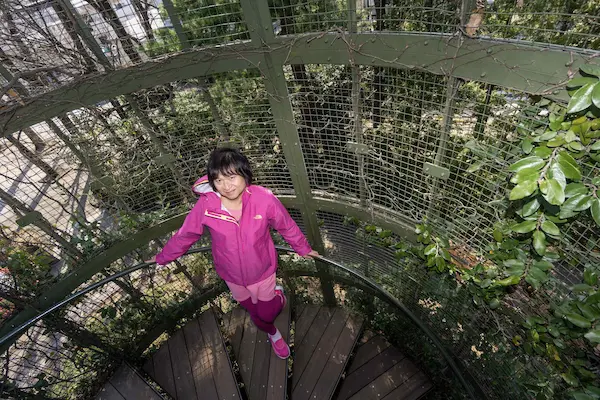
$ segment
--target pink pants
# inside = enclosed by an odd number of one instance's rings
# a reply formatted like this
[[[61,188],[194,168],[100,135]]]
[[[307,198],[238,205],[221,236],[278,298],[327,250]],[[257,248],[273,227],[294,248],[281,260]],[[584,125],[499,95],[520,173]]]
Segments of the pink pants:
[[[282,301],[280,297],[275,295],[275,290],[276,278],[274,273],[273,275],[264,280],[245,287],[226,281],[234,299],[239,302],[241,306],[247,310],[252,320],[258,329],[270,334],[275,334],[277,330],[274,324],[276,318],[282,310]]]

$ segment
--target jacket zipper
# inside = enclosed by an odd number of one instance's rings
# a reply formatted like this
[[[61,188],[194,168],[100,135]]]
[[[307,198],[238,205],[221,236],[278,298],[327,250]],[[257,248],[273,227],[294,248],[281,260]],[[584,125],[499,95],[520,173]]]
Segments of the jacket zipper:
[[[232,216],[218,213],[211,212],[205,209],[205,216],[224,221],[228,222],[233,223],[237,226],[236,233],[236,239],[238,243],[238,249],[239,247],[238,256],[240,273],[242,278],[242,282],[243,286],[246,286],[246,281],[244,271],[242,264],[243,240],[242,242],[241,234],[240,223],[236,220]],[[244,204],[242,207],[242,215],[244,214],[243,210],[244,208]]]

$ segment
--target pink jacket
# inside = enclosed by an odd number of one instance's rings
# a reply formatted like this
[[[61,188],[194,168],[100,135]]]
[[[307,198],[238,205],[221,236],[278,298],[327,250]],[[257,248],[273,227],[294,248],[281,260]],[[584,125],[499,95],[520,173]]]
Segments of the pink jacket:
[[[156,262],[162,266],[182,256],[201,236],[205,226],[211,234],[213,259],[217,274],[226,281],[245,286],[265,280],[277,270],[277,253],[269,231],[271,227],[278,231],[300,256],[304,256],[312,250],[307,240],[280,201],[268,189],[251,184],[242,195],[243,206],[241,218],[239,222],[221,208],[221,201],[219,195],[211,189],[206,176],[199,179],[194,185],[193,189],[200,197],[180,228],[167,243],[156,257]]]

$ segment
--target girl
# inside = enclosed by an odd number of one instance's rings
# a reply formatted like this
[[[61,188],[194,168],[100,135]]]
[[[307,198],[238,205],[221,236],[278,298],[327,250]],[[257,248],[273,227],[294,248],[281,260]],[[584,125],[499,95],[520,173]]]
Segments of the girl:
[[[254,324],[261,330],[267,333],[275,354],[282,359],[289,357],[290,349],[273,322],[287,302],[282,287],[276,285],[277,253],[269,231],[271,227],[277,230],[299,255],[309,258],[320,255],[311,248],[308,242],[281,202],[268,190],[260,186],[252,185],[252,172],[247,158],[238,150],[224,148],[215,150],[211,153],[208,163],[208,175],[199,179],[193,186],[193,191],[201,196],[186,218],[182,226],[167,243],[163,249],[152,261],[162,266],[182,256],[201,236],[205,226],[210,231],[214,264],[216,272],[227,284],[233,296],[249,313]]]

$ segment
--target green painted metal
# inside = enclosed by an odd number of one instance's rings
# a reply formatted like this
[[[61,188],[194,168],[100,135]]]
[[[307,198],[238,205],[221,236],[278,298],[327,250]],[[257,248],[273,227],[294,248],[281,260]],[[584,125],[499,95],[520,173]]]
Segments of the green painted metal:
[[[180,227],[187,214],[181,214],[143,231],[140,232],[93,257],[92,259],[82,265],[76,270],[57,283],[41,296],[34,300],[28,308],[22,311],[14,317],[6,324],[0,328],[0,337],[4,336],[13,329],[28,320],[34,317],[40,312],[46,310],[69,295],[73,289],[78,287],[83,284],[96,274],[101,271],[113,262],[130,253],[136,249],[152,240],[177,229]]]
[[[302,36],[302,38],[276,37],[266,50],[276,63],[287,64],[350,64],[352,59],[357,65],[369,65],[407,69],[416,69],[444,75],[451,73],[457,78],[479,81],[534,94],[550,94],[563,101],[567,99],[566,91],[558,89],[568,81],[568,74],[584,64],[590,63],[597,52],[585,52],[580,49],[557,47],[539,48],[521,43],[480,39],[458,38],[454,36],[398,33],[356,34],[326,33]],[[262,67],[263,56],[249,43],[238,43],[209,49],[195,49],[169,57],[164,60],[110,72],[80,80],[76,83],[45,94],[23,106],[13,106],[0,114],[0,124],[3,136],[8,132],[12,132],[83,106],[94,104],[117,96],[177,80],[183,80],[228,71]],[[352,44],[350,49],[346,43]]]
[[[316,210],[313,206],[311,190],[299,135],[295,122],[292,106],[288,95],[287,84],[284,75],[283,64],[276,62],[266,50],[260,70],[263,74],[265,87],[269,97],[269,101],[277,130],[297,197],[301,199],[300,209],[308,238],[313,248],[321,254],[326,253],[317,220]],[[242,9],[250,31],[252,42],[258,47],[262,46],[264,51],[275,40],[267,2],[254,2],[250,0],[241,0]],[[320,273],[320,281],[325,303],[334,306],[336,302],[332,284],[326,266],[318,263],[317,267]]]
[[[18,226],[23,227],[27,226],[36,222],[43,219],[42,215],[40,212],[36,211],[32,211],[23,215],[23,216],[17,219],[16,222]]]
[[[423,169],[424,173],[430,176],[444,180],[448,180],[450,173],[449,169],[443,167],[432,163],[426,162]]]
[[[352,199],[342,197],[334,199],[329,199],[313,198],[312,201],[314,208],[320,211],[338,214],[338,215],[354,217],[362,221],[370,222],[384,229],[388,229],[399,236],[416,243],[417,238],[414,229],[416,221],[387,208],[374,206],[369,209],[361,207],[357,199]],[[299,210],[302,205],[301,200],[297,197],[285,196],[278,197],[287,208]]]
[[[77,30],[77,34],[82,38],[84,42],[89,48],[100,63],[108,70],[113,70],[114,68],[102,50],[100,46],[94,37],[89,26],[87,26],[81,17],[77,12],[69,0],[57,0],[69,14],[69,17],[75,20],[75,29]],[[57,116],[55,115],[51,117]]]
[[[180,42],[181,48],[184,50],[191,48],[191,46],[184,31],[180,20],[173,4],[171,0],[163,0],[162,2],[165,9],[168,15],[172,25]]]

